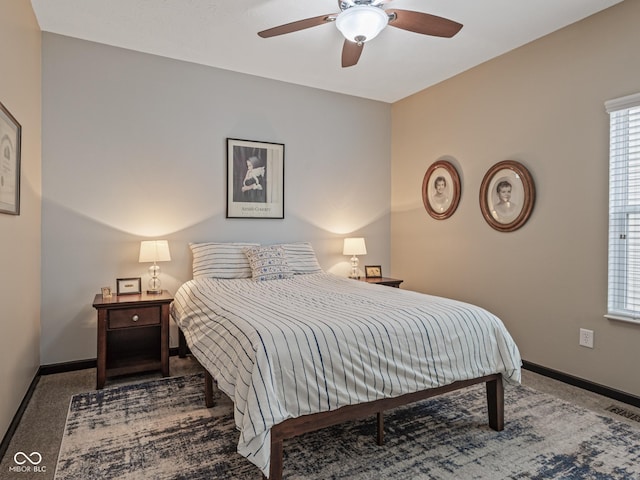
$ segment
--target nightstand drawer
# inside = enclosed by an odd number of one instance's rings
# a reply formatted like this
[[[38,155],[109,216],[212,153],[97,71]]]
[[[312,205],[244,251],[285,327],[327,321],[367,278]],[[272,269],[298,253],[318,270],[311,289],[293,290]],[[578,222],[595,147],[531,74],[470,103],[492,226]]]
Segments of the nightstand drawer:
[[[160,325],[161,321],[161,306],[153,306],[151,307],[119,309],[114,309],[109,311],[108,320],[108,329],[114,329],[154,325]]]

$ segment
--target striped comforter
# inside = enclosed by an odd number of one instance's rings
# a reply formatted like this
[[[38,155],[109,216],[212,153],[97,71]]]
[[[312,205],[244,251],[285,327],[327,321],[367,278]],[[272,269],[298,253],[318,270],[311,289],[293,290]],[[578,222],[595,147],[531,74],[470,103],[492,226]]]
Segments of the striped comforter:
[[[518,349],[501,321],[486,310],[458,301],[356,281],[326,273],[297,275],[292,279],[257,282],[250,279],[220,280],[205,278],[190,281],[181,286],[172,305],[172,316],[184,333],[193,355],[211,373],[219,388],[235,402],[235,423],[240,432],[238,451],[269,475],[270,428],[286,419],[444,385],[458,381],[500,372],[507,381],[519,382],[521,361]]]

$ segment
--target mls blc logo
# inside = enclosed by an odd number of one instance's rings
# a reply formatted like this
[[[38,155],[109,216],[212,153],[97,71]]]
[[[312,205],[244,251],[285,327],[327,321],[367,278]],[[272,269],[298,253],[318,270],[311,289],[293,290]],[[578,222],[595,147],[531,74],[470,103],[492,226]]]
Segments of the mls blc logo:
[[[28,455],[20,450],[13,456],[15,466],[9,466],[9,471],[14,472],[46,472],[46,466],[40,465],[42,461],[42,455],[38,452],[34,451]]]

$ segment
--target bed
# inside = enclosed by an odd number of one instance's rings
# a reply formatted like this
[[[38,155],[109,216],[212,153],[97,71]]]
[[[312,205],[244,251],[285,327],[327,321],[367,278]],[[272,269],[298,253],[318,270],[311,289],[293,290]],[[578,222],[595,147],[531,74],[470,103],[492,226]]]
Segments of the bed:
[[[396,406],[477,383],[486,383],[489,426],[497,431],[503,428],[503,381],[519,383],[521,359],[517,348],[502,322],[487,310],[462,302],[343,278],[321,270],[308,243],[263,247],[252,244],[208,244],[192,244],[194,260],[193,279],[183,284],[176,293],[170,312],[191,352],[205,369],[205,392],[209,404],[213,382],[234,401],[234,420],[239,433],[238,452],[261,469],[264,475],[276,480],[282,477],[283,439],[351,419],[375,415],[378,423],[378,443],[382,443],[384,411]]]

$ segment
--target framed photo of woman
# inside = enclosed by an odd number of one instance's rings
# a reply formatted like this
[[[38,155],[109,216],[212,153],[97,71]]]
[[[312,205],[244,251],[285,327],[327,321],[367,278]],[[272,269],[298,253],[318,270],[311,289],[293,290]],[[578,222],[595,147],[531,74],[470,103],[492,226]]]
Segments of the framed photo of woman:
[[[529,172],[521,163],[507,159],[492,166],[485,175],[480,188],[480,208],[485,219],[490,226],[498,231],[509,232],[517,230],[526,223],[532,211],[535,201],[535,185]]]
[[[440,220],[448,218],[454,213],[458,206],[461,194],[461,187],[460,178],[456,169],[450,162],[443,160],[439,160],[432,164],[427,170],[424,176],[422,186],[422,197],[425,209],[431,217]]]
[[[284,144],[227,138],[227,218],[284,218]]]

